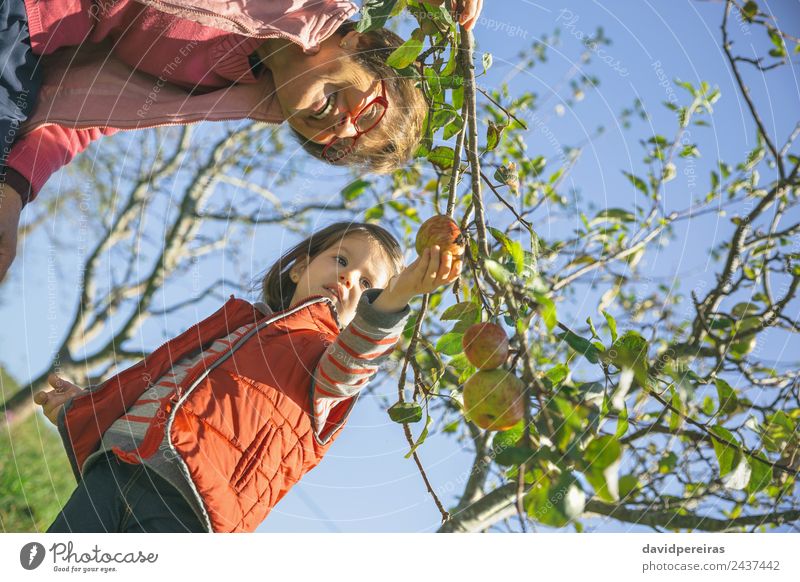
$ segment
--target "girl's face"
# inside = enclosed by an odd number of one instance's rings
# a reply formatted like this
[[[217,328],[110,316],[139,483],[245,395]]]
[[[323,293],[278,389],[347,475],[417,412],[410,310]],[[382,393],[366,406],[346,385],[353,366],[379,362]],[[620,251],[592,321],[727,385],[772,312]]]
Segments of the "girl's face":
[[[297,286],[291,301],[291,306],[312,295],[323,295],[333,299],[341,324],[346,327],[355,316],[356,308],[363,292],[370,288],[385,288],[391,277],[391,270],[388,258],[378,243],[366,235],[360,234],[352,234],[346,236],[310,261],[298,262],[290,271],[291,276],[296,279]]]
[[[357,51],[359,33],[352,31],[343,36],[335,34],[321,43],[319,52],[313,55],[305,54],[300,47],[288,41],[278,39],[266,42],[258,51],[263,62],[271,71],[276,87],[276,94],[285,119],[297,132],[316,143],[327,144],[335,137],[341,138],[356,136],[356,131],[353,120],[365,105],[381,93],[381,80],[353,60],[351,55]],[[381,139],[381,123],[369,132],[370,139]]]

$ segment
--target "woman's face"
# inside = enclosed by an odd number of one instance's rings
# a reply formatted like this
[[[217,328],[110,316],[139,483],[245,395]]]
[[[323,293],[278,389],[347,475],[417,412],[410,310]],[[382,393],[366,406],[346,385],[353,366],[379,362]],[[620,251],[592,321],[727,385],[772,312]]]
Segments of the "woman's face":
[[[336,34],[322,42],[318,53],[311,55],[305,54],[299,46],[287,41],[277,40],[265,43],[259,51],[262,61],[271,70],[276,87],[276,94],[286,120],[295,130],[308,139],[321,144],[327,144],[335,137],[342,138],[356,135],[353,119],[367,104],[381,93],[381,80],[353,60],[352,54],[356,52],[360,34],[353,31],[343,36]],[[373,138],[379,138],[381,128],[380,124],[368,134]]]
[[[300,262],[291,269],[290,273],[297,285],[295,292],[291,300],[291,306],[312,295],[321,295],[331,298],[335,304],[340,323],[344,326],[348,325],[354,318],[357,306],[364,291],[370,288],[385,288],[391,276],[389,262],[385,253],[377,242],[361,233],[348,235],[309,261]]]

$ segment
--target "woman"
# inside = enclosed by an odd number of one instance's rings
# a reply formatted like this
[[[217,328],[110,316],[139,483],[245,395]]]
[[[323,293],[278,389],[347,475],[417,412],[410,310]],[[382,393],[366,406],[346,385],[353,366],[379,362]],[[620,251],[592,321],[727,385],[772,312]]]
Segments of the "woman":
[[[208,120],[252,119],[269,123],[289,122],[310,153],[336,165],[358,165],[371,172],[390,172],[411,157],[418,143],[427,106],[412,80],[398,75],[385,64],[386,57],[404,41],[386,29],[359,34],[348,19],[358,8],[348,0],[282,0],[232,3],[220,0],[173,0],[169,3],[153,0],[25,0],[32,53],[42,56],[43,83],[33,113],[19,133],[7,157],[4,189],[0,205],[0,278],[14,257],[19,214],[23,205],[35,197],[50,176],[99,137],[121,130]],[[481,1],[465,0],[459,21],[473,27]]]

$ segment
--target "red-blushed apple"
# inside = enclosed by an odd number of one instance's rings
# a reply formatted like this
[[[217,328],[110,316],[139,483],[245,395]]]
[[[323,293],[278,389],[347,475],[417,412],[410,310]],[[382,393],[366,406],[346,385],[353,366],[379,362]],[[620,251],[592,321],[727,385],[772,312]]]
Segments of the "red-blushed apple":
[[[451,217],[444,215],[437,215],[430,218],[423,223],[418,230],[415,242],[415,249],[420,256],[426,248],[431,248],[436,245],[439,245],[441,252],[449,251],[456,256],[463,255],[465,248],[464,238],[457,223]]]
[[[486,322],[473,324],[464,333],[462,340],[465,355],[471,364],[482,370],[488,370],[498,368],[504,364],[508,356],[509,344],[508,338],[502,327],[493,323]]]
[[[463,390],[463,400],[466,418],[482,428],[488,430],[506,430],[518,423],[524,416],[524,385],[522,381],[509,371],[501,369],[493,370],[479,370],[465,382]]]

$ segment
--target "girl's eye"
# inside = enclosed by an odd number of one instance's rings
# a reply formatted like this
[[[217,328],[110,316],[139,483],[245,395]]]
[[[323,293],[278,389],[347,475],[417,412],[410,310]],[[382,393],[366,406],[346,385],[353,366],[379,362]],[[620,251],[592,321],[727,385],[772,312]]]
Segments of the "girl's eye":
[[[339,255],[337,255],[336,258],[339,263],[343,266],[345,266],[347,265],[347,261],[343,256]]]
[[[362,285],[363,285],[365,289],[367,289],[371,288],[371,284],[369,280],[366,279],[362,279]]]

